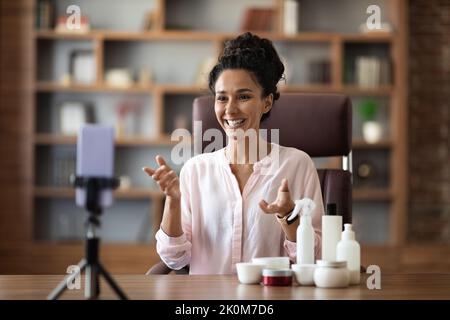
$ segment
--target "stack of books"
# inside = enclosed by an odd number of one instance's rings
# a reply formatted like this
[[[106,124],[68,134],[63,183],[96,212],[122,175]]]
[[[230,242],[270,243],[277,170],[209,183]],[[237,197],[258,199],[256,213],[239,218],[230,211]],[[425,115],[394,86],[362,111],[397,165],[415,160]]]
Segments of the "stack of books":
[[[35,23],[36,29],[50,29],[53,27],[54,15],[54,7],[51,1],[52,0],[39,0],[36,5],[36,16]]]
[[[309,82],[315,84],[327,84],[331,82],[331,64],[329,60],[318,60],[316,61],[311,61],[309,64]]]
[[[257,31],[270,32],[274,30],[274,24],[275,10],[272,8],[249,8],[244,12],[244,17],[242,21],[240,31]]]
[[[285,34],[292,35],[296,34],[299,30],[299,3],[295,0],[285,0],[284,2],[283,21],[283,31]]]
[[[390,68],[388,60],[372,56],[360,56],[356,58],[356,65],[355,76],[356,84],[362,87],[375,87],[381,85],[385,85],[390,84]]]

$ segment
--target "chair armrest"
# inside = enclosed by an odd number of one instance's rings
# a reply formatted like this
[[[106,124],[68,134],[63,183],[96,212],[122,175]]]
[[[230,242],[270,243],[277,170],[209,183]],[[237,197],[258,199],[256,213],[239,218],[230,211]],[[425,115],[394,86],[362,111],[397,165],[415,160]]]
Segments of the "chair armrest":
[[[187,266],[179,270],[174,270],[170,268],[164,263],[161,261],[151,267],[146,273],[146,275],[164,275],[173,272],[176,274],[189,274],[189,266]]]
[[[172,270],[164,263],[161,261],[151,267],[146,273],[146,275],[157,274],[161,275],[165,274],[169,274]]]

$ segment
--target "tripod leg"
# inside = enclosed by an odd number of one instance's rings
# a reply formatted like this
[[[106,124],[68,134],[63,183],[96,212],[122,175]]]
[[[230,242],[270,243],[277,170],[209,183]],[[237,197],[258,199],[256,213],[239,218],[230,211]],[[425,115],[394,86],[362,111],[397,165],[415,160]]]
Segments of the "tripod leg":
[[[88,299],[94,299],[98,298],[99,294],[99,271],[100,271],[97,265],[93,264],[93,265],[89,264],[88,263],[86,267],[85,288],[85,298]]]
[[[121,300],[126,300],[128,299],[124,292],[121,289],[114,280],[111,276],[103,267],[100,263],[98,263],[98,267],[100,275],[103,275],[108,284],[110,285],[114,292],[118,295]]]
[[[86,267],[86,260],[82,259],[78,265],[79,269],[79,271],[78,271],[66,276],[50,294],[48,295],[47,300],[55,300],[59,298],[64,292],[67,288],[68,283],[72,282],[76,277],[80,275],[80,274]]]
[[[97,299],[100,294],[99,271],[98,263],[99,255],[99,239],[95,237],[87,238],[85,249],[87,260],[86,270],[85,287],[85,299]]]

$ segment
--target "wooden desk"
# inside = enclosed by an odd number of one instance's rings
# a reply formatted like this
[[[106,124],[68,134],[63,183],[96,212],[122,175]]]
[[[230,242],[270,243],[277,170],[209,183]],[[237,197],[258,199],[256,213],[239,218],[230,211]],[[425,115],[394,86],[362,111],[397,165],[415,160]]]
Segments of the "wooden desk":
[[[381,283],[381,290],[369,290],[366,286],[367,275],[363,275],[361,284],[344,289],[323,289],[312,287],[293,286],[289,287],[267,287],[260,285],[244,285],[239,283],[236,276],[197,276],[175,275],[118,275],[114,277],[130,299],[195,300],[199,299],[206,300],[214,299],[241,300],[250,299],[257,300],[264,299],[275,300],[280,299],[284,300],[335,299],[431,299],[435,300],[450,299],[450,273],[444,274],[382,274]],[[44,299],[59,282],[63,276],[52,275],[32,276],[5,275],[0,277],[0,300],[13,299]],[[83,290],[67,290],[62,299],[83,299]],[[103,281],[101,299],[116,299],[116,297]]]

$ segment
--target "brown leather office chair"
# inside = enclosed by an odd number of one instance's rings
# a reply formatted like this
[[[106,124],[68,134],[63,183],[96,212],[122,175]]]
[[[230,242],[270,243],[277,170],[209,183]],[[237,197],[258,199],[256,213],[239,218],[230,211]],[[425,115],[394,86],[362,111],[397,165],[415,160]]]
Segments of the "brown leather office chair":
[[[320,181],[324,205],[325,209],[327,203],[337,203],[338,213],[343,215],[343,223],[351,223],[352,219],[351,153],[352,133],[352,108],[350,99],[346,96],[341,94],[317,94],[295,93],[283,93],[275,104],[268,119],[261,123],[261,128],[270,129],[279,129],[279,145],[298,148],[313,157],[343,157],[343,169],[319,169],[318,173]],[[202,132],[209,128],[215,128],[222,130],[215,116],[214,109],[214,96],[205,96],[195,99],[193,106],[193,121],[202,121]],[[164,263],[160,262],[150,269],[146,274],[165,274],[171,271]],[[211,142],[203,140],[202,151]],[[187,268],[175,272],[187,274]]]

